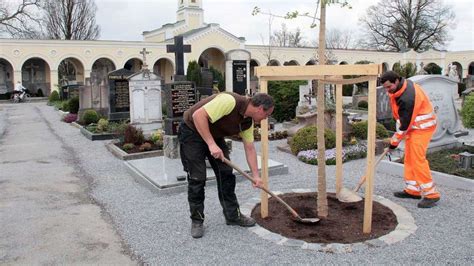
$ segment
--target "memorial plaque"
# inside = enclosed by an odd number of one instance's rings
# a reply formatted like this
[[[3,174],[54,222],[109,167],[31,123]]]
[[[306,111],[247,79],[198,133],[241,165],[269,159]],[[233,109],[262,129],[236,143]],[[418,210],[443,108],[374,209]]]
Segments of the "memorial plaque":
[[[115,110],[118,112],[125,112],[130,110],[129,91],[129,85],[128,81],[124,80],[118,80],[116,81],[115,82],[115,95],[114,99],[115,103]]]
[[[122,120],[130,118],[130,99],[129,84],[128,77],[134,74],[134,72],[123,68],[118,70],[113,71],[108,74],[109,86],[109,103],[110,107],[109,114],[109,120]]]
[[[247,88],[247,61],[245,60],[234,60],[232,61],[233,85],[233,92],[237,93],[241,95],[245,95]]]
[[[167,100],[167,115],[172,118],[177,117],[181,117],[186,110],[190,107],[196,103],[196,92],[194,86],[192,82],[176,82],[171,84],[167,84],[166,96]]]

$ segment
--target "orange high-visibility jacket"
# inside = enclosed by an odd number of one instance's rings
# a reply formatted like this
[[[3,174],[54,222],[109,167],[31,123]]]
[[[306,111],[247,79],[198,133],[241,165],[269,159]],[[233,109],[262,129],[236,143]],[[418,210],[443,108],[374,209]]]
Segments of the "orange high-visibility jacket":
[[[391,145],[396,147],[410,130],[427,129],[436,126],[436,117],[433,111],[432,105],[428,97],[418,84],[412,82],[412,81],[401,78],[399,89],[394,93],[389,93],[389,96],[393,115],[397,122],[397,131],[393,136],[391,140]]]

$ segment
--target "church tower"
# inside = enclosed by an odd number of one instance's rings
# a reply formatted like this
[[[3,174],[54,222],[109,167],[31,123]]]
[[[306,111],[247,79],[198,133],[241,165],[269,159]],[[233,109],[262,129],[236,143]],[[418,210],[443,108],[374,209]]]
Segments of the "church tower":
[[[202,7],[202,0],[178,0],[177,22],[184,21],[187,26],[187,31],[203,27],[204,25],[204,13]]]

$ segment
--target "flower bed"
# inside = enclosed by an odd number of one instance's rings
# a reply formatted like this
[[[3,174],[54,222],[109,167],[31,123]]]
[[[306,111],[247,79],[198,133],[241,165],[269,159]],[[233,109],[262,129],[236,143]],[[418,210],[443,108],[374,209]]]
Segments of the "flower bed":
[[[343,147],[342,153],[343,157],[343,162],[366,157],[367,149],[366,145],[362,143],[351,145]],[[309,164],[317,165],[318,150],[308,150],[304,151],[300,151],[297,155],[297,158],[302,161]],[[329,149],[325,151],[326,165],[336,165],[336,150],[334,147],[333,149]]]

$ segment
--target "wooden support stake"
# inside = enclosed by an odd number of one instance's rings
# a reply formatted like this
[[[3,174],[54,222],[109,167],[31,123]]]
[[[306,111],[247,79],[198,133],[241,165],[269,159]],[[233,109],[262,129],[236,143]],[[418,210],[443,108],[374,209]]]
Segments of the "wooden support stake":
[[[368,105],[368,123],[367,156],[366,182],[365,193],[364,211],[363,232],[366,234],[371,233],[372,218],[373,196],[374,183],[375,161],[375,152],[376,130],[376,79],[371,79],[373,80],[369,80]]]
[[[262,154],[261,159],[261,177],[265,188],[269,189],[268,165],[268,119],[265,119],[260,122],[261,132],[261,150]],[[261,194],[261,217],[265,219],[268,215],[268,200],[269,196],[266,192],[262,191]],[[260,78],[260,92],[265,93],[269,92],[267,88],[268,84],[267,80]]]
[[[342,100],[343,95],[342,93],[343,87],[340,83],[336,87],[336,193],[339,194],[342,187],[342,179],[343,171],[342,167],[343,159],[342,153],[343,131],[343,98]]]

